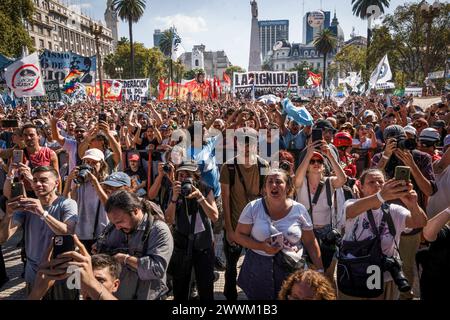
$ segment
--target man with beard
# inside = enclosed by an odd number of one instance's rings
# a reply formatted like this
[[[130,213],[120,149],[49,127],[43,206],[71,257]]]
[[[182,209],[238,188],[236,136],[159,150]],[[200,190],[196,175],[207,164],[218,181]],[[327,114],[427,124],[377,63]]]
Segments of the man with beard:
[[[14,199],[7,207],[5,218],[0,221],[0,243],[6,242],[22,226],[24,231],[25,239],[25,250],[26,256],[25,279],[27,286],[27,291],[31,292],[38,268],[45,258],[45,254],[54,236],[59,235],[73,234],[78,219],[77,214],[77,205],[75,201],[57,195],[56,193],[59,183],[59,179],[58,172],[51,167],[47,166],[35,167],[32,174],[33,178],[33,190],[38,199],[21,197],[20,199]],[[65,283],[58,283],[50,290],[46,296],[47,299],[74,299],[78,296],[77,292],[67,289]]]
[[[120,277],[120,285],[116,295],[119,300],[159,300],[163,299],[168,290],[166,283],[167,270],[173,249],[173,239],[168,225],[152,214],[152,207],[148,201],[139,199],[137,195],[123,189],[112,194],[107,201],[105,207],[110,223],[100,236],[96,244],[96,253],[103,253],[113,256],[123,267]]]
[[[81,125],[76,126],[75,131],[75,140],[68,138],[66,138],[61,135],[57,124],[61,119],[65,111],[62,110],[55,113],[51,119],[51,130],[53,139],[57,141],[68,154],[69,156],[69,172],[71,172],[77,165],[81,165],[82,161],[78,155],[78,145],[84,140],[87,131],[85,127]]]

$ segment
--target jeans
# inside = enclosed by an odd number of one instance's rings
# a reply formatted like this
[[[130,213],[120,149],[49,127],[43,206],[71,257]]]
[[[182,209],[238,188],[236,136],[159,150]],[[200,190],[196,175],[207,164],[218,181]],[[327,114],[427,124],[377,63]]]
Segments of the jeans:
[[[226,263],[224,294],[227,300],[236,301],[238,296],[237,291],[237,264],[242,252],[242,247],[238,245],[234,246],[231,246],[226,239],[226,233],[224,230],[224,241],[223,239]]]

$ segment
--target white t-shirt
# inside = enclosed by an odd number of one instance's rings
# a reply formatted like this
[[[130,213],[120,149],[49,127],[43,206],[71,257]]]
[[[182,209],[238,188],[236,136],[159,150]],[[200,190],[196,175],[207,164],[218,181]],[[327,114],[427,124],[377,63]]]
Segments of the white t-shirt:
[[[328,203],[326,191],[326,185],[324,184],[317,202],[313,207],[312,216],[313,214],[313,221],[314,225],[318,226],[322,226],[330,224],[331,220],[332,211],[329,206]],[[296,200],[304,206],[308,212],[310,207],[308,193],[307,181],[306,178],[301,186],[297,191]],[[334,201],[333,196],[335,190],[330,182],[331,189],[332,201]],[[311,194],[311,202],[314,198],[314,194]],[[332,207],[333,209],[334,204],[332,202]]]
[[[450,199],[449,195],[450,185],[450,165],[441,173],[436,175],[436,179],[435,179],[438,189],[436,193],[430,197],[428,203],[426,212],[429,219],[433,217],[450,206]]]
[[[361,241],[375,238],[375,234],[373,232],[366,212],[354,218],[347,218],[345,225],[345,233],[342,240],[349,241]],[[398,257],[398,253],[395,248],[395,244],[393,236],[389,231],[387,223],[381,223],[383,214],[381,208],[372,211],[376,226],[379,228],[381,224],[381,247],[382,251],[386,256],[390,257],[394,256]],[[400,238],[401,234],[406,228],[406,218],[410,216],[411,214],[409,210],[399,205],[394,204],[390,204],[390,208],[389,211],[396,230],[395,240],[399,246],[400,244]],[[345,202],[344,207],[344,211],[346,214],[346,210],[349,204],[353,203],[359,199],[350,199]],[[392,280],[392,279],[389,273],[385,271],[384,276],[384,282]]]
[[[260,198],[249,203],[242,212],[239,219],[239,223],[243,224],[252,225],[251,237],[257,241],[262,242],[269,238],[273,234],[279,232],[283,232],[284,242],[284,246],[283,251],[291,255],[294,259],[299,260],[303,254],[303,250],[301,242],[302,230],[312,230],[313,228],[311,220],[304,206],[297,202],[293,201],[293,206],[287,215],[283,218],[279,220],[271,220],[264,210],[263,204]],[[273,256],[263,251],[257,250],[253,250],[254,252],[264,256]]]
[[[354,138],[352,144],[355,145],[361,145],[360,149],[370,149],[372,142],[373,141],[369,138],[368,138],[361,144],[361,140]]]

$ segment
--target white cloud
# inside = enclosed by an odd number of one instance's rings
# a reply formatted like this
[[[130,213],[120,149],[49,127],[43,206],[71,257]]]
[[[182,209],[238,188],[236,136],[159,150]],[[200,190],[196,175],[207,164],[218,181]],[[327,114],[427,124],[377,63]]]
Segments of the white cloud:
[[[207,24],[204,18],[199,16],[189,16],[181,14],[175,14],[177,15],[165,16],[163,17],[159,16],[154,19],[158,22],[162,24],[162,28],[169,28],[175,26],[180,33],[195,33],[207,31]]]

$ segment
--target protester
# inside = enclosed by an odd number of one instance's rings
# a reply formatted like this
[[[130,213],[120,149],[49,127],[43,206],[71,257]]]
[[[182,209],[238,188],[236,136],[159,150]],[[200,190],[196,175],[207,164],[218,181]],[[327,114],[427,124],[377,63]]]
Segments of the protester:
[[[291,271],[286,268],[281,259],[285,255],[299,263],[303,256],[303,245],[308,252],[312,262],[317,269],[324,272],[318,244],[313,232],[313,225],[304,206],[288,197],[294,192],[294,185],[291,177],[285,171],[278,169],[272,169],[265,178],[264,187],[265,197],[251,202],[244,208],[238,222],[234,236],[237,243],[248,249],[239,274],[238,283],[250,300],[273,300],[277,297],[283,282]]]
[[[308,270],[300,270],[290,275],[284,282],[278,296],[278,300],[336,300],[336,295],[335,290],[330,282],[322,273],[310,269]]]

